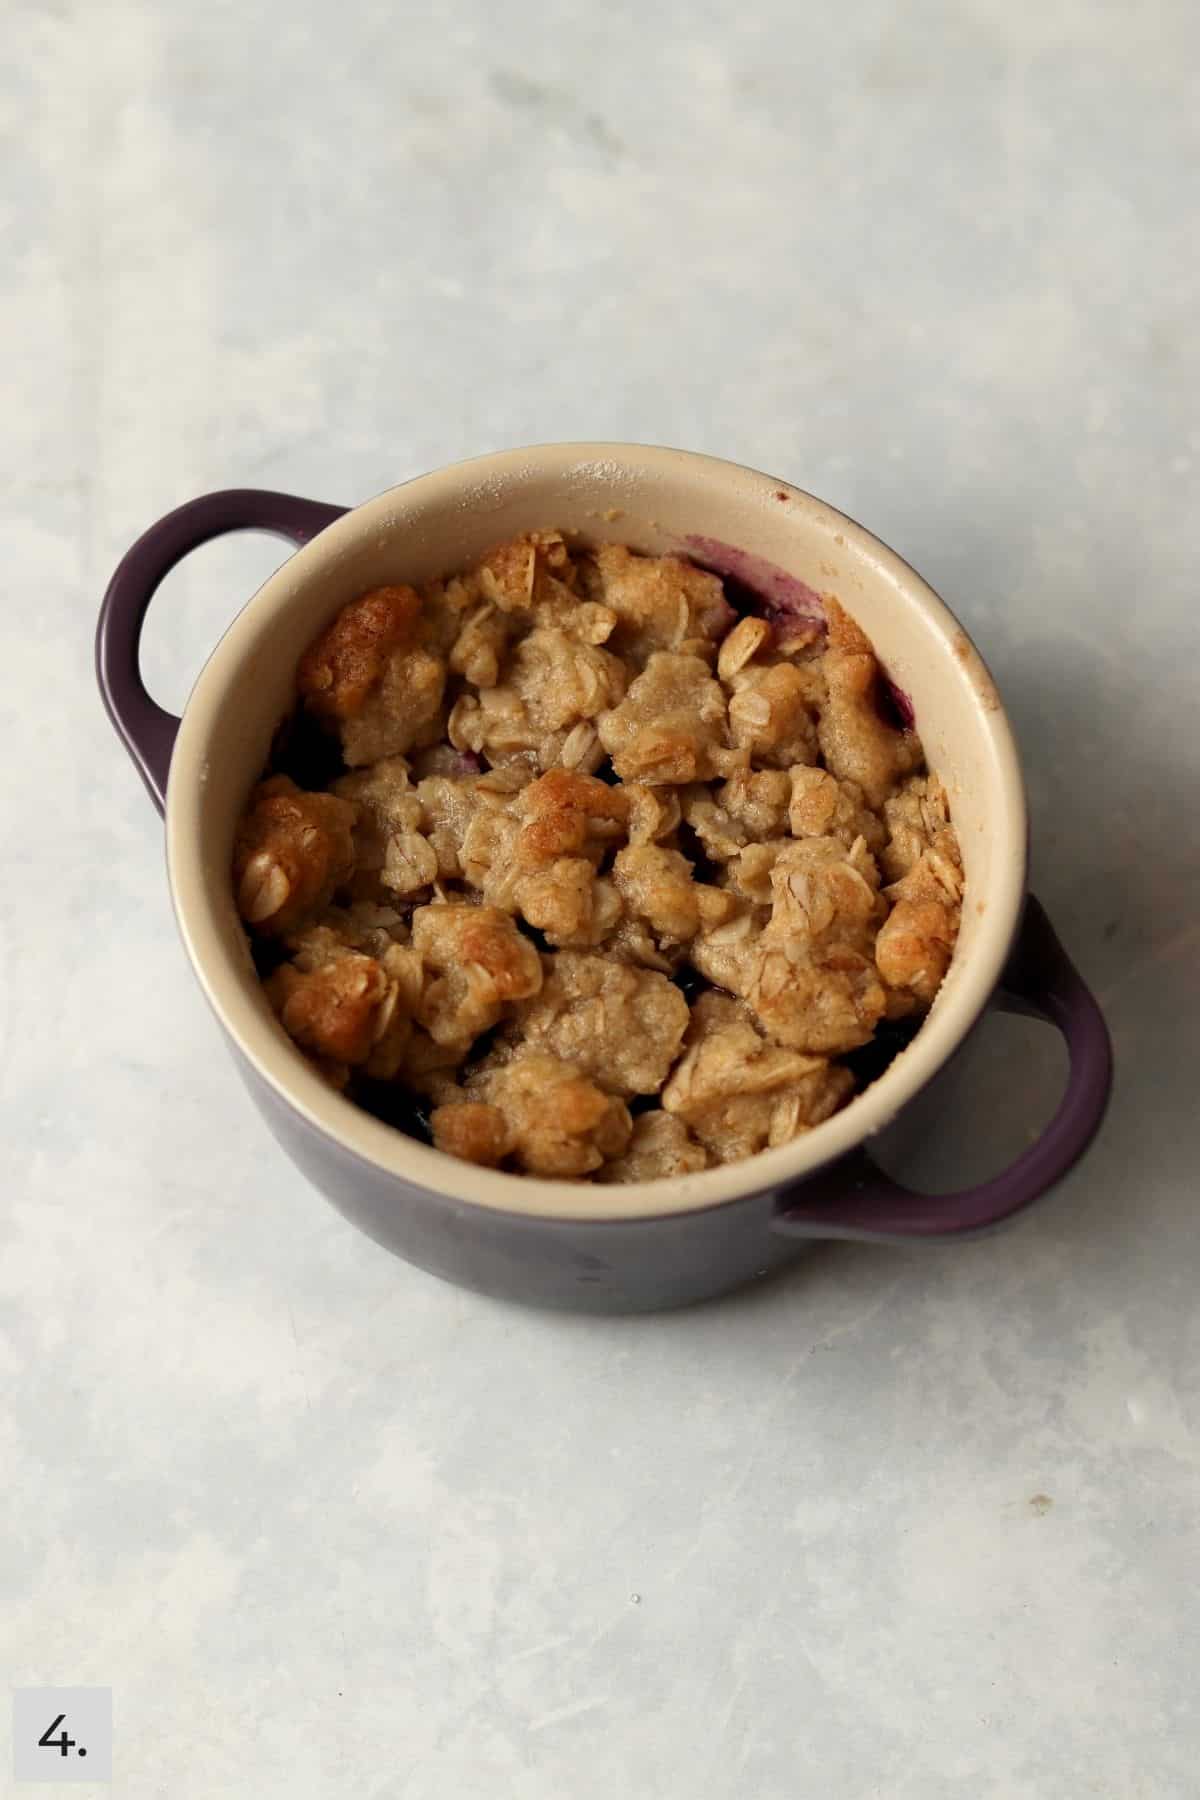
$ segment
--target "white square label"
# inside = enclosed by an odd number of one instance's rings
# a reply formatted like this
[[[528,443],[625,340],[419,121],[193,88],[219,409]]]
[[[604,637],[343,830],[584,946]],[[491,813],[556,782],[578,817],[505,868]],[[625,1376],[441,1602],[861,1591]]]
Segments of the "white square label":
[[[107,1687],[47,1687],[13,1689],[13,1737],[14,1777],[17,1782],[72,1783],[111,1781],[112,1775],[112,1689]]]

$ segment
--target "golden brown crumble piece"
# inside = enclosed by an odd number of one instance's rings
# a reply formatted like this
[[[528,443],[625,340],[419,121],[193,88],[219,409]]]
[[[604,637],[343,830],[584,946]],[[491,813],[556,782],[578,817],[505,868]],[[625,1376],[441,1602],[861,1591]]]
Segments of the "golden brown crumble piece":
[[[882,854],[882,867],[889,882],[896,884],[913,873],[921,862],[925,862],[925,875],[942,894],[957,904],[962,895],[961,861],[957,839],[950,822],[948,800],[944,786],[936,776],[919,776],[908,779],[885,801],[883,809],[888,838]]]
[[[354,768],[432,741],[437,737],[446,666],[436,644],[438,622],[431,608],[410,586],[377,587],[344,607],[301,660],[297,675],[297,689],[311,712],[338,730],[346,763]]]
[[[489,1160],[497,1148],[520,1169],[541,1176],[575,1178],[590,1174],[623,1150],[631,1135],[631,1117],[622,1101],[603,1091],[575,1066],[535,1050],[527,1050],[507,1063],[484,1072],[471,1083],[466,1104],[473,1114],[464,1121],[456,1115],[466,1108],[457,1102],[435,1110],[431,1122],[436,1144],[463,1144],[468,1149],[484,1149]]]
[[[301,659],[297,673],[297,688],[313,713],[339,723],[355,717],[378,685],[393,651],[405,649],[416,640],[422,599],[411,586],[399,585],[375,588],[345,605]]]
[[[268,981],[268,992],[274,996],[285,1029],[301,1043],[347,1063],[361,1063],[372,1078],[392,1079],[407,1049],[424,982],[421,958],[408,942],[408,933],[395,910],[357,902],[345,908],[329,907],[310,924],[285,938],[292,958]],[[369,1044],[362,1055],[354,1055],[329,1037],[348,1030],[351,1019],[373,1006],[378,982],[373,974],[363,995],[356,995],[354,973],[370,962],[380,971],[386,984],[377,1008],[370,1013]]]
[[[619,791],[625,795],[628,808],[627,831],[628,841],[631,846],[650,844],[669,838],[677,831],[682,819],[682,809],[679,793],[670,786],[651,787],[635,783],[627,783]]]
[[[885,830],[877,815],[868,808],[861,788],[853,781],[840,781],[826,770],[810,767],[797,767],[790,771],[790,792],[788,819],[792,835],[798,838],[834,837],[849,849],[859,837],[871,851],[877,852],[884,842]]]
[[[762,934],[760,961],[745,997],[767,1034],[786,1046],[825,1056],[842,1053],[868,1042],[885,1009],[885,996],[872,959],[873,931],[882,913],[875,862],[860,838],[849,850],[835,838],[800,840],[783,850],[772,871],[772,915]]]
[[[386,951],[409,944],[410,934],[401,914],[393,907],[362,901],[354,901],[344,906],[328,906],[283,939],[296,966],[306,969],[315,968],[349,951],[358,951],[381,959]]]
[[[284,963],[267,982],[267,991],[288,1034],[302,1046],[326,1058],[349,1064],[364,1063],[393,1020],[397,990],[377,960],[353,951],[321,963],[307,973]]]
[[[592,863],[584,857],[560,858],[540,871],[520,877],[513,890],[518,911],[527,924],[542,932],[551,946],[586,949],[601,944],[616,928],[622,916],[622,898],[615,883],[597,875]]]
[[[819,745],[827,768],[840,779],[857,782],[873,809],[883,805],[897,779],[918,767],[923,756],[914,732],[893,730],[880,715],[878,703],[880,672],[870,641],[836,601],[829,597],[825,602],[828,619],[828,640],[822,664],[827,693],[818,728]]]
[[[783,848],[772,871],[773,911],[767,934],[773,938],[835,941],[869,949],[873,929],[882,915],[878,889],[878,871],[874,860],[861,838],[848,847],[835,837],[796,840]]]
[[[703,1146],[694,1139],[681,1119],[656,1108],[641,1115],[633,1121],[633,1129],[627,1148],[596,1172],[595,1180],[605,1183],[620,1183],[680,1177],[703,1169],[709,1165],[709,1158]]]
[[[355,890],[364,895],[375,889],[404,898],[429,887],[438,876],[437,854],[420,829],[423,819],[420,799],[413,787],[408,762],[401,756],[392,756],[338,779],[333,791],[357,805]]]
[[[507,673],[509,681],[521,700],[533,728],[540,737],[566,731],[614,706],[626,692],[627,672],[620,659],[601,648],[575,640],[555,627],[537,627],[517,644]]]
[[[283,1026],[325,1080],[375,1108],[386,1082],[425,1098],[437,1148],[484,1166],[608,1182],[670,1179],[786,1141],[827,1117],[852,1091],[849,1070],[830,1061],[866,1044],[880,1022],[929,1008],[954,956],[963,902],[963,865],[943,783],[926,771],[917,734],[888,723],[884,678],[868,638],[831,596],[822,619],[734,616],[719,578],[681,558],[572,543],[560,530],[540,530],[492,547],[472,568],[423,585],[381,584],[347,603],[299,661],[298,698],[340,746],[345,771],[317,794],[276,773],[254,789],[236,835],[232,869],[237,907],[265,957],[286,956],[264,985]],[[623,1104],[637,1094],[657,1102],[634,1122]]]
[[[747,844],[774,838],[787,833],[791,785],[787,772],[773,770],[755,771],[748,767],[735,771],[725,783],[716,786],[698,785],[685,789],[682,798],[683,816],[700,841],[708,858],[721,863],[734,859]]]
[[[617,922],[621,904],[610,882],[597,878],[597,870],[606,850],[623,836],[628,805],[624,792],[575,771],[555,769],[511,794],[505,803],[477,812],[465,834],[461,852],[462,878],[491,904],[522,915],[530,925],[546,932],[554,943],[586,945],[599,942]]]
[[[884,805],[889,834],[882,856],[885,872],[893,878],[886,892],[893,906],[876,939],[874,956],[881,975],[890,988],[908,996],[921,1008],[930,1007],[949,965],[960,925],[963,878],[958,840],[950,824],[946,791],[936,777],[913,777]]]
[[[618,622],[610,646],[640,668],[656,650],[710,658],[734,616],[719,578],[675,556],[651,557],[638,555],[621,545],[600,545],[593,554],[589,585],[590,594],[615,614]]]
[[[886,996],[873,960],[860,952],[838,945],[818,947],[809,957],[785,944],[769,947],[764,943],[755,975],[745,992],[748,1004],[765,1031],[779,1043],[814,1054],[840,1055],[868,1043],[886,1009]]]
[[[287,776],[278,775],[259,784],[253,792],[236,835],[233,863],[234,884],[239,913],[247,925],[261,935],[281,935],[329,902],[337,888],[349,877],[354,864],[352,833],[356,816],[355,806],[329,793],[304,793]]]
[[[533,626],[557,628],[585,645],[604,645],[611,636],[618,619],[613,609],[584,596],[581,570],[561,533],[554,531],[534,532],[491,549],[481,561],[476,576],[481,594],[504,622],[509,638]],[[491,683],[476,681],[480,687]]]
[[[447,658],[447,665],[451,674],[461,676],[467,684],[480,689],[492,688],[499,684],[501,667],[510,635],[509,622],[492,601],[485,601],[471,607],[464,618]]]
[[[727,748],[727,716],[725,694],[703,660],[693,655],[652,653],[643,672],[633,681],[621,705],[601,715],[597,723],[600,741],[621,781],[673,785],[706,780],[746,763],[747,755]]]
[[[515,888],[523,872],[516,862],[515,846],[523,823],[510,800],[500,806],[477,809],[467,826],[459,853],[462,880],[488,903],[510,912],[516,911]]]
[[[412,945],[420,956],[428,977],[418,1013],[419,1022],[436,1042],[449,1046],[468,1044],[499,1021],[504,1003],[524,999],[537,993],[542,984],[542,966],[535,946],[518,931],[512,918],[494,908],[481,905],[445,903],[422,907],[413,912]]]
[[[713,982],[745,1000],[764,1031],[780,1045],[814,1054],[838,1055],[868,1042],[885,1010],[886,996],[873,959],[873,925],[882,914],[874,862],[860,839],[849,851],[834,838],[789,842],[775,853],[770,873],[772,901],[770,917],[762,923],[762,908],[752,908],[694,941],[689,952],[692,963]]]
[[[728,883],[740,893],[760,902],[772,899],[771,880],[776,861],[792,839],[827,838],[841,843],[848,852],[860,840],[869,850],[878,851],[886,834],[879,818],[865,806],[861,790],[852,782],[839,782],[824,769],[797,766],[778,778],[790,784],[790,794],[780,835],[747,843],[729,863]],[[761,775],[750,778],[761,782]]]
[[[503,805],[509,796],[488,788],[483,777],[429,774],[418,782],[415,791],[420,817],[420,829],[431,851],[436,880],[445,882],[462,878],[461,847],[472,819],[482,806]]]
[[[559,767],[591,773],[602,763],[604,755],[594,723],[586,718],[553,731],[535,725],[522,699],[512,684],[502,684],[494,688],[461,695],[452,708],[447,727],[450,742],[459,749],[485,758],[497,770],[506,767],[522,768],[530,774]]]
[[[664,975],[597,955],[565,951],[545,958],[545,977],[539,994],[516,1008],[509,1030],[527,1046],[548,1053],[583,1070],[609,1090],[624,1095],[658,1093],[683,1040],[689,1013],[683,994]]]
[[[730,860],[721,877],[722,884],[735,895],[759,903],[769,904],[772,898],[771,880],[776,862],[781,852],[787,849],[791,841],[787,836],[749,843]]]
[[[513,1136],[504,1112],[497,1107],[482,1101],[455,1100],[441,1105],[432,1113],[430,1122],[435,1148],[469,1162],[488,1167],[497,1167],[513,1148]]]
[[[732,894],[693,879],[693,865],[679,852],[654,844],[627,847],[618,852],[613,865],[613,882],[629,914],[644,920],[659,941],[666,943],[684,943],[703,927],[715,928],[730,918],[738,906]]]
[[[691,963],[716,985],[745,999],[761,1028],[776,1043],[812,1054],[839,1055],[868,1042],[886,1009],[886,994],[873,958],[844,944],[770,938],[751,915],[744,915],[714,933],[694,940],[688,952]]]
[[[683,1121],[718,1162],[730,1162],[786,1142],[825,1119],[844,1102],[853,1086],[852,1076],[823,1057],[803,1054],[767,1042],[742,1005],[727,997],[707,993],[693,1007],[685,1053],[662,1092],[664,1110]]]
[[[818,753],[815,695],[816,685],[810,669],[780,661],[764,668],[752,666],[733,678],[729,710],[730,731],[734,744],[747,750],[758,765],[785,770],[797,764],[815,764]]]
[[[509,614],[533,613],[535,606],[547,599],[547,585],[552,582],[573,590],[576,584],[577,574],[566,540],[559,531],[548,530],[531,532],[493,547],[480,560],[477,571],[481,590],[487,599]]]
[[[738,909],[733,918],[712,930],[700,933],[687,947],[688,962],[715,987],[744,997],[760,960],[762,931],[770,916],[770,907],[739,900]]]
[[[463,692],[449,715],[448,732],[452,744],[495,763],[522,763],[535,770],[561,766],[590,769],[603,760],[593,720],[616,704],[625,692],[626,670],[620,659],[555,627],[536,627],[517,640],[496,684],[475,694]]]
[[[566,770],[552,770],[523,790],[514,809],[524,822],[515,842],[515,855],[522,869],[538,868],[559,855],[588,854],[598,862],[605,846],[620,840],[626,826],[629,802],[626,793],[593,777]]]
[[[909,992],[921,1007],[929,1008],[949,966],[957,934],[957,921],[945,905],[935,900],[901,900],[897,901],[878,934],[875,945],[875,961],[880,974],[891,989]]]
[[[471,857],[468,847],[474,829],[479,826],[478,843],[487,842],[487,821],[511,820],[510,804],[530,778],[529,771],[512,767],[465,775],[428,775],[418,783],[417,792],[422,811],[422,826],[437,857],[439,876],[443,881],[467,880],[479,888],[484,885],[477,866],[475,876],[468,873]],[[505,843],[511,841],[512,832],[507,833]]]

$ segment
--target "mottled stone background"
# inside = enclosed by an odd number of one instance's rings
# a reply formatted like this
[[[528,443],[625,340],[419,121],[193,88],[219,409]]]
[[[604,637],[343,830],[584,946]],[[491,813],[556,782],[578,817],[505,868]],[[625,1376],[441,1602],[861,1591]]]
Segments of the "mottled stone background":
[[[417,5],[6,0],[0,337],[5,357],[0,962],[3,1248],[0,1252],[0,1670],[13,1683],[113,1686],[118,1796],[274,1800],[744,1800],[1171,1800],[1196,1794],[1200,1419],[1197,1059],[1200,1055],[1197,206],[1200,32],[1193,0],[897,0]],[[123,548],[159,513],[201,490],[248,482],[349,502],[438,463],[502,445],[591,436],[670,442],[745,460],[805,485],[871,524],[944,592],[992,661],[1028,758],[1038,889],[1107,1005],[1121,1065],[1112,1117],[1088,1164],[1018,1230],[950,1252],[828,1248],[763,1290],[690,1314],[626,1322],[540,1317],[457,1292],[386,1258],[304,1187],[251,1114],[178,948],[165,894],[159,827],[94,698],[90,638],[102,586]],[[1045,1034],[1002,1022],[956,1084],[957,1129],[931,1101],[891,1153],[931,1182],[994,1166],[1046,1118],[1061,1060]],[[281,554],[274,541],[243,539],[203,552],[167,583],[149,629],[146,664],[159,697],[180,705],[205,649]]]

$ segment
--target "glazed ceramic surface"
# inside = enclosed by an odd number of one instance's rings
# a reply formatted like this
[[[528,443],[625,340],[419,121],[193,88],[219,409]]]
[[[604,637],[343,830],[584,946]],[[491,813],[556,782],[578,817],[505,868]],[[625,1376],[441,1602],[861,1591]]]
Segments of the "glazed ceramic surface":
[[[114,578],[99,631],[100,680],[155,800],[164,782],[168,861],[177,919],[189,956],[259,1105],[293,1157],[344,1212],[398,1252],[452,1279],[537,1301],[612,1307],[674,1304],[728,1288],[790,1256],[806,1235],[958,1235],[990,1225],[1030,1202],[1079,1154],[1103,1110],[1108,1064],[1104,1031],[1039,911],[1030,916],[1013,955],[1025,895],[1026,815],[1018,758],[1003,706],[981,657],[953,616],[912,569],[862,528],[815,498],[757,471],[683,452],[634,445],[551,445],[483,457],[416,479],[350,511],[248,490],[198,500],[150,530]],[[910,703],[931,765],[946,784],[963,853],[968,891],[956,956],[926,1024],[883,1076],[838,1115],[790,1144],[750,1159],[670,1181],[603,1187],[519,1176],[459,1163],[383,1124],[329,1089],[287,1041],[264,999],[233,904],[229,871],[235,825],[291,700],[300,651],[349,599],[378,582],[426,580],[464,566],[495,541],[548,524],[647,551],[687,553],[773,598],[835,594],[869,634],[888,676]],[[1032,1156],[986,1187],[929,1201],[901,1190],[874,1169],[863,1147],[954,1054],[993,996],[1008,966],[1008,986],[1034,1007],[1071,981],[1074,1072],[1063,1112]],[[136,629],[162,570],[202,538],[249,525],[278,531],[303,545],[246,606],[206,663],[179,726],[141,693],[136,674]]]

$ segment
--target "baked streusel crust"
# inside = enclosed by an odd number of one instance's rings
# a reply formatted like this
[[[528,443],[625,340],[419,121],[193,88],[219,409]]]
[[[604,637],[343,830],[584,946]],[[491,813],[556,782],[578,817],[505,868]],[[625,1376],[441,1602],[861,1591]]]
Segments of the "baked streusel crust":
[[[299,661],[296,713],[244,811],[234,849],[233,888],[271,1004],[293,1042],[346,1096],[461,1159],[536,1175],[615,1182],[675,1177],[788,1142],[837,1111],[919,1024],[948,968],[959,928],[964,876],[946,794],[889,692],[868,639],[831,595],[823,623],[759,611],[694,562],[613,545],[591,549],[547,528],[496,547],[473,568],[423,587],[379,586],[348,603]]]

